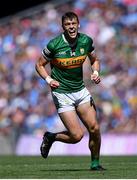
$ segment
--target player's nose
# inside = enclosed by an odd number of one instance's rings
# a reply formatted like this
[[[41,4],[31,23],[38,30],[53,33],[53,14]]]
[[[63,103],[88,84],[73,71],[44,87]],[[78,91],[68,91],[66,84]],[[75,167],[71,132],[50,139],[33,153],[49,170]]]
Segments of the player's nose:
[[[70,24],[70,28],[73,28],[74,27],[73,24]]]

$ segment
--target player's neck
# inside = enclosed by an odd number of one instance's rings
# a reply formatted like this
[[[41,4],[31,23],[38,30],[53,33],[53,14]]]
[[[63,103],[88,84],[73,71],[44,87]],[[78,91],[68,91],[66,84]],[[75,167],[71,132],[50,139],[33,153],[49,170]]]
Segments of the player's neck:
[[[67,35],[69,34],[64,33],[65,37],[67,41],[71,47],[75,46],[77,42],[78,36],[75,37],[77,38],[71,38]]]

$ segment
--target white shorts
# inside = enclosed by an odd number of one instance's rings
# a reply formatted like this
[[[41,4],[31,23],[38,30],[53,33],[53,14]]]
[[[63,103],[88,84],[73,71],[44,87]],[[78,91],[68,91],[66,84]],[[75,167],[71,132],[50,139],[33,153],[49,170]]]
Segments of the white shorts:
[[[58,113],[60,113],[68,111],[75,110],[76,107],[81,104],[88,102],[93,101],[93,100],[88,90],[86,89],[88,88],[85,88],[77,92],[73,93],[64,93],[52,92],[53,100],[57,109]]]

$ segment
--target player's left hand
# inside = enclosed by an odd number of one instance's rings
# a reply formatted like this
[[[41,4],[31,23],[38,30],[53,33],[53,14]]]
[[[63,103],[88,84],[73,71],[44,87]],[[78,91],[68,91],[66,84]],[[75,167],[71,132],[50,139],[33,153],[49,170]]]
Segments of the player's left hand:
[[[100,83],[101,80],[99,75],[93,73],[92,75],[91,73],[91,80],[95,82],[96,84]]]

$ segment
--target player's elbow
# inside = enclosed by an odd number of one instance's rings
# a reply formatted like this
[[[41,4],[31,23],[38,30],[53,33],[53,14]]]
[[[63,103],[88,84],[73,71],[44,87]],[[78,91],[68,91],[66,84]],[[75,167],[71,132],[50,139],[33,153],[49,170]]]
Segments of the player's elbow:
[[[38,73],[39,69],[39,63],[37,61],[35,65],[35,69]]]
[[[43,65],[44,67],[44,64],[42,60],[41,61],[41,56],[37,61],[35,65],[35,66],[36,71],[39,71],[39,68],[40,70]]]

